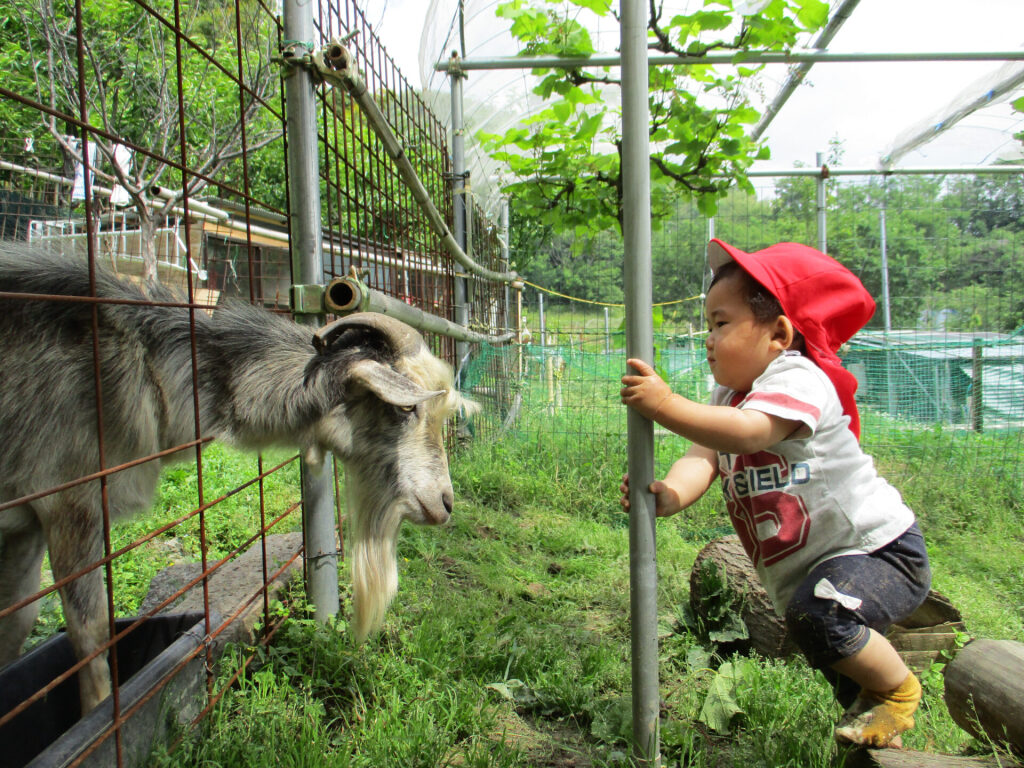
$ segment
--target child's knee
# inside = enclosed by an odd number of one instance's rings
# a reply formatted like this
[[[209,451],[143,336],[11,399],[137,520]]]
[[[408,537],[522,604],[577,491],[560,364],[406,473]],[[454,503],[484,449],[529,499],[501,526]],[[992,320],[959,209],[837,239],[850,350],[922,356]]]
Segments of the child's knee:
[[[818,598],[810,594],[804,599],[798,594],[787,606],[784,618],[790,636],[812,667],[824,669],[838,661],[855,653],[866,641],[868,629],[851,614],[839,609],[833,601]]]

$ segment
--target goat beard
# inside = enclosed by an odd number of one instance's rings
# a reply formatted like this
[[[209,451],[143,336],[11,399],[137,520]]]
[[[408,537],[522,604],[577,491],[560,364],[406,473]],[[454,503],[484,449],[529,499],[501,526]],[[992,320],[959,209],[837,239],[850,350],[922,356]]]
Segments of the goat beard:
[[[350,514],[350,551],[353,589],[354,633],[357,642],[362,642],[382,625],[387,610],[397,590],[398,574],[396,543],[402,519],[402,505],[393,501],[382,504],[380,500],[367,498],[361,490],[354,488],[350,478],[347,495]]]

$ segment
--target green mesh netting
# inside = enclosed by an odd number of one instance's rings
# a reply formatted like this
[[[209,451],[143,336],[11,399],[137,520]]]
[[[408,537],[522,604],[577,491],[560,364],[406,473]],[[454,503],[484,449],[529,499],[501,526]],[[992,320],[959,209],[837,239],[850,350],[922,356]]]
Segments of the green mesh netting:
[[[878,457],[890,475],[941,472],[980,473],[1024,481],[1024,337],[1020,334],[939,334],[924,332],[861,332],[842,352],[845,365],[858,377],[864,448]],[[558,451],[564,446],[588,446],[597,451],[625,451],[626,412],[619,400],[620,378],[625,368],[622,332],[600,333],[558,333],[549,347],[533,343],[504,347],[480,346],[463,371],[463,389],[486,406],[478,421],[478,431]],[[656,367],[674,391],[699,401],[706,401],[714,384],[705,360],[702,338],[683,334],[656,335]],[[685,447],[685,440],[656,428],[658,461],[663,470]]]

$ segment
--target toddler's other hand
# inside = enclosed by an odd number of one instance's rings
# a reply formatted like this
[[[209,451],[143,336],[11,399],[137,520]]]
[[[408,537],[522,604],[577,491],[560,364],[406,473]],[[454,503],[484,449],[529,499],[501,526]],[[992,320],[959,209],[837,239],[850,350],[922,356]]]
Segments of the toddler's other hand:
[[[681,509],[680,500],[677,492],[662,481],[655,481],[650,484],[648,490],[655,495],[655,512],[657,517],[665,517],[673,515]],[[620,499],[620,504],[626,512],[630,509],[629,492],[629,482],[628,475],[623,475],[620,491],[622,495]]]

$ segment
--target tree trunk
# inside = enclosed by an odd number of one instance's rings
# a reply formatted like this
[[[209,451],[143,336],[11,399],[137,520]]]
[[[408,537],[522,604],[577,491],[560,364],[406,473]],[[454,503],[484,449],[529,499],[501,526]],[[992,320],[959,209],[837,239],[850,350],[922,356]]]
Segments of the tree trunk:
[[[1011,747],[1019,754],[1024,754],[1024,644],[1015,641],[978,639],[968,643],[944,669],[946,705],[954,721],[972,735],[983,740],[991,740]]]
[[[138,207],[139,217],[140,243],[140,254],[142,258],[143,266],[142,276],[144,285],[148,288],[160,284],[157,266],[157,255],[156,230],[157,224],[150,210],[143,210]]]

